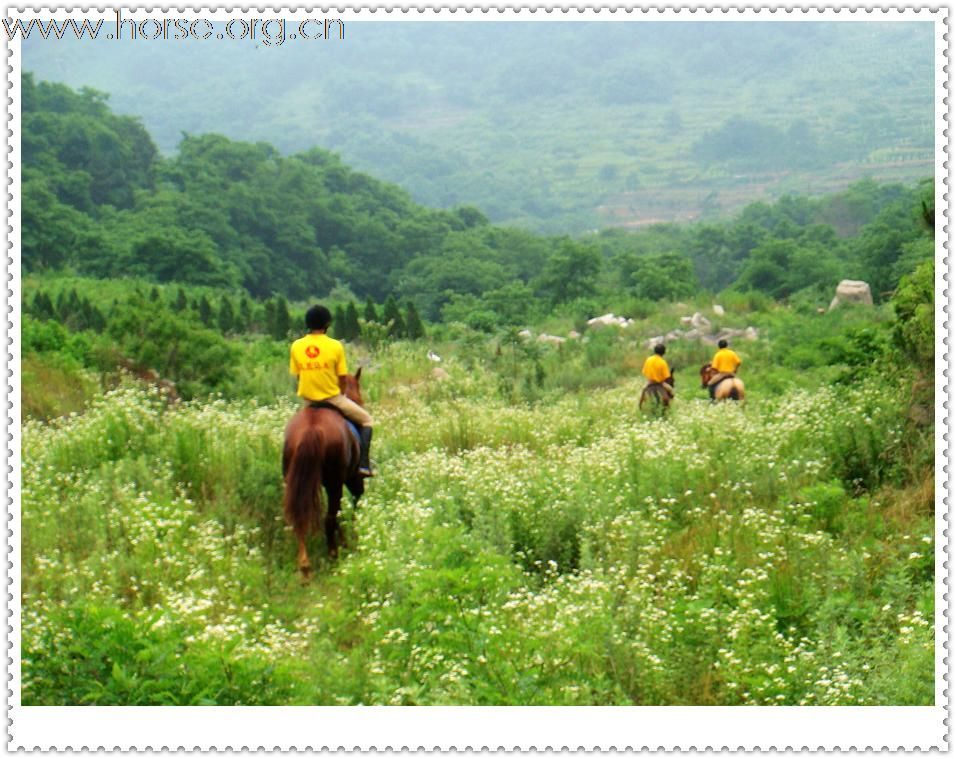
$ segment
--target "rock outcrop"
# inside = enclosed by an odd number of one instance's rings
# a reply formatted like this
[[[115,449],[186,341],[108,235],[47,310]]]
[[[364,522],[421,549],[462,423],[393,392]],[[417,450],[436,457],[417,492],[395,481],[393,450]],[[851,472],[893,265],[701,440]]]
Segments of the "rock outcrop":
[[[873,305],[873,301],[871,291],[869,286],[866,282],[853,280],[842,280],[837,287],[835,295],[828,309],[832,310],[845,303],[850,303],[868,305]]]
[[[691,326],[701,334],[709,334],[712,330],[712,324],[708,319],[698,312],[691,317]]]
[[[562,344],[567,340],[565,338],[558,336],[546,334],[540,334],[537,339],[538,342],[558,346]]]
[[[623,328],[629,327],[633,322],[633,320],[620,316],[615,316],[612,312],[604,315],[590,319],[587,323],[588,327],[593,328],[607,326],[617,326]]]

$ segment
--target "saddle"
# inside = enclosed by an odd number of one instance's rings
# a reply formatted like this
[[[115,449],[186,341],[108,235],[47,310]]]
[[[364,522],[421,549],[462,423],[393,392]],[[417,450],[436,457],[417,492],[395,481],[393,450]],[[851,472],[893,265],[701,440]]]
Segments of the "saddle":
[[[361,447],[361,436],[359,428],[353,421],[346,416],[335,406],[325,401],[309,401],[308,406],[312,408],[326,408],[334,411],[342,417],[346,424],[347,428],[357,444]]]
[[[716,387],[726,380],[731,380],[736,379],[736,373],[717,373],[710,381],[708,385]]]
[[[644,390],[654,390],[659,389],[670,397],[674,396],[673,378],[669,378],[661,382],[649,382]]]

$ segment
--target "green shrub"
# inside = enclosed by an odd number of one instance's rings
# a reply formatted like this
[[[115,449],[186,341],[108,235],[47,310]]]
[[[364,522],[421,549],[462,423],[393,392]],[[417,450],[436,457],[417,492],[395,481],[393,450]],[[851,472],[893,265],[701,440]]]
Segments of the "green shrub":
[[[165,624],[161,612],[137,620],[119,608],[81,604],[65,610],[52,612],[35,635],[27,635],[24,640],[23,657],[25,666],[24,705],[264,705],[284,703],[294,697],[297,685],[287,672],[271,663],[234,655],[228,650],[183,642],[188,631],[174,624]]]
[[[932,373],[935,358],[934,263],[931,259],[919,265],[913,273],[903,278],[893,299],[893,303],[897,316],[894,335],[897,345],[904,355],[904,360],[912,360],[923,372]]]

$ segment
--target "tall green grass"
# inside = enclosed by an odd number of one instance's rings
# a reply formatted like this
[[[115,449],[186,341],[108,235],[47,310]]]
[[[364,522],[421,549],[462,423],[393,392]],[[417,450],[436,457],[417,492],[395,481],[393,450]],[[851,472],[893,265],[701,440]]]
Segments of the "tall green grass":
[[[29,704],[358,704],[929,704],[933,698],[933,494],[914,496],[913,472],[901,458],[906,393],[883,382],[752,397],[746,407],[710,404],[687,389],[665,418],[645,416],[635,407],[641,384],[622,375],[613,387],[549,394],[534,403],[505,400],[493,371],[444,351],[447,378],[435,378],[417,350],[398,347],[375,354],[364,377],[375,402],[377,475],[358,507],[343,511],[349,547],[335,564],[320,559],[316,580],[303,587],[295,573],[294,540],[281,520],[280,444],[292,402],[214,401],[168,406],[160,395],[124,386],[95,401],[86,413],[47,424],[28,421],[23,428],[22,571],[23,695]],[[321,537],[309,544],[313,557],[324,556]]]

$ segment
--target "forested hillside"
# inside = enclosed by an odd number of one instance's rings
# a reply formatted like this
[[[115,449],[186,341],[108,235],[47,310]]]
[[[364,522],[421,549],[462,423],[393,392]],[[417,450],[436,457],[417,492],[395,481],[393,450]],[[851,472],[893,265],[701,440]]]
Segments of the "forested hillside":
[[[569,303],[583,311],[641,308],[626,301],[651,301],[732,287],[784,298],[812,285],[826,292],[842,278],[865,278],[879,295],[891,291],[901,275],[931,253],[932,245],[919,228],[920,198],[930,191],[866,181],[822,200],[787,196],[775,204],[754,203],[730,221],[703,225],[659,225],[639,233],[611,229],[577,238],[547,237],[493,225],[474,207],[437,212],[414,203],[403,190],[350,169],[335,155],[316,148],[286,158],[270,145],[235,142],[218,135],[186,137],[172,157],[161,157],[143,126],[135,118],[113,115],[100,93],[36,81],[29,74],[23,77],[23,261],[26,272],[65,270],[99,278],[138,277],[154,281],[244,289],[254,299],[279,294],[292,298],[324,296],[337,288],[347,297],[384,302],[388,296],[414,304],[427,319],[518,324]]]
[[[511,22],[497,19],[486,23],[349,22],[344,40],[221,43],[28,40],[24,47],[25,69],[42,78],[108,91],[119,113],[141,116],[163,153],[172,156],[184,134],[220,133],[234,140],[269,143],[286,156],[321,146],[340,153],[345,163],[406,188],[417,201],[432,207],[476,206],[492,220],[545,231],[578,233],[607,225],[642,226],[659,221],[724,218],[751,202],[794,193],[818,195],[841,190],[862,176],[909,183],[932,172],[934,146],[933,23],[745,22]],[[171,76],[177,79],[176,98],[166,97]],[[180,82],[178,70],[198,73]]]

